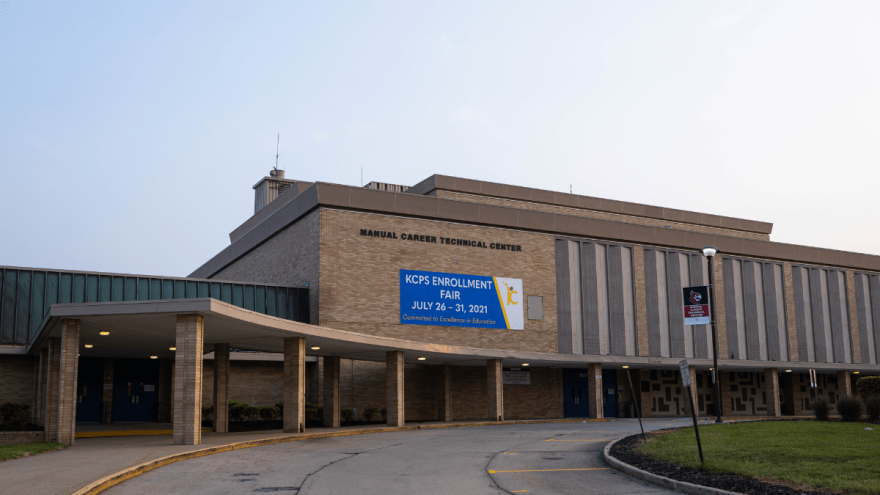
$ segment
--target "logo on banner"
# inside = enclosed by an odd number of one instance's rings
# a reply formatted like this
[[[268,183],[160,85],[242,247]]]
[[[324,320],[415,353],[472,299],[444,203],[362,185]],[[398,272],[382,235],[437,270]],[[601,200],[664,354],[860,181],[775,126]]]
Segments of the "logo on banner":
[[[522,297],[522,279],[408,270],[400,270],[400,324],[408,324],[492,328],[519,330],[524,328]]]
[[[700,293],[695,291],[691,291],[690,293],[690,297],[689,299],[692,304],[699,304],[702,299],[702,297]]]

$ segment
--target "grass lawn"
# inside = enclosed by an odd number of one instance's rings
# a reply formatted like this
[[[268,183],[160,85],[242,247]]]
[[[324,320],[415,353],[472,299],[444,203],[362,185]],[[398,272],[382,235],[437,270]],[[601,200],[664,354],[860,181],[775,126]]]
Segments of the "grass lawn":
[[[0,446],[0,461],[4,461],[54,450],[65,447],[63,444],[55,442],[38,442],[32,443],[4,446]]]
[[[833,490],[845,490],[855,494],[880,494],[880,427],[872,424],[805,421],[770,421],[701,426],[700,431],[707,468],[716,471],[734,473],[754,477],[802,483]],[[657,436],[641,447],[642,451],[660,459],[695,467],[700,466],[693,427],[673,433]],[[875,431],[866,431],[865,427],[872,427]]]

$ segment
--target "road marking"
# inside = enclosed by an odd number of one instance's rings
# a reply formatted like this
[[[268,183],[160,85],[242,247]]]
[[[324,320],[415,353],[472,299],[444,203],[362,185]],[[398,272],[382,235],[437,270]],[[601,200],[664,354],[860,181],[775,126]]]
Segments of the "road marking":
[[[548,439],[544,441],[557,441],[578,442],[589,442],[608,441],[610,441],[606,439]]]
[[[500,473],[507,473],[530,472],[538,472],[561,471],[575,471],[598,470],[607,470],[612,468],[607,467],[605,468],[581,468],[559,469],[548,469],[526,470],[507,470],[499,471],[491,470],[487,471],[491,474]]]
[[[529,490],[513,490],[515,491],[511,491],[511,493],[520,493],[529,492]]]
[[[516,452],[503,452],[503,454],[516,454]]]

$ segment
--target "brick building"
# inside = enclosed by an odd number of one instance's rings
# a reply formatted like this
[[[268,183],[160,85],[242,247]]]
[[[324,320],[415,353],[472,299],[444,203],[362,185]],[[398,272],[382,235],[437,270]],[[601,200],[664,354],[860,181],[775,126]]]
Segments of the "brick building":
[[[230,245],[185,278],[57,271],[10,267],[0,270],[2,294],[0,309],[0,400],[32,403],[36,421],[46,427],[46,436],[72,443],[75,422],[173,421],[176,443],[198,443],[201,405],[215,405],[215,429],[227,431],[226,402],[233,398],[259,407],[284,402],[284,430],[302,430],[305,402],[324,404],[325,424],[338,426],[341,409],[385,408],[389,425],[406,421],[630,416],[637,402],[644,416],[676,416],[690,413],[678,365],[686,358],[694,378],[693,399],[700,414],[715,414],[713,338],[710,325],[684,325],[684,288],[714,284],[721,411],[724,416],[800,415],[820,396],[831,401],[852,392],[858,374],[879,373],[880,257],[771,242],[769,223],[436,175],[410,187],[373,183],[364,188],[289,180],[274,172],[256,185],[255,214],[230,234]],[[711,268],[701,249],[709,244],[717,249]]]

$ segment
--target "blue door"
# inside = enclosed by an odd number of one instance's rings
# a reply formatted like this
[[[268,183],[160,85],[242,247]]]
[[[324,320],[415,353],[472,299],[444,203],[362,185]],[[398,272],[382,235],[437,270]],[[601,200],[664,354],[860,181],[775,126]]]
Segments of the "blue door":
[[[95,423],[100,422],[102,404],[104,359],[98,358],[80,358],[78,363],[76,421],[80,423]]]
[[[141,359],[115,359],[114,364],[114,386],[112,412],[113,422],[153,422],[157,421],[158,408],[157,393],[159,373],[159,360]]]
[[[563,369],[563,380],[564,412],[565,418],[589,418],[588,385],[588,374],[586,369]]]
[[[603,389],[602,393],[604,401],[604,409],[603,413],[605,418],[612,418],[618,416],[618,407],[617,370],[603,370],[602,377],[602,385]]]

